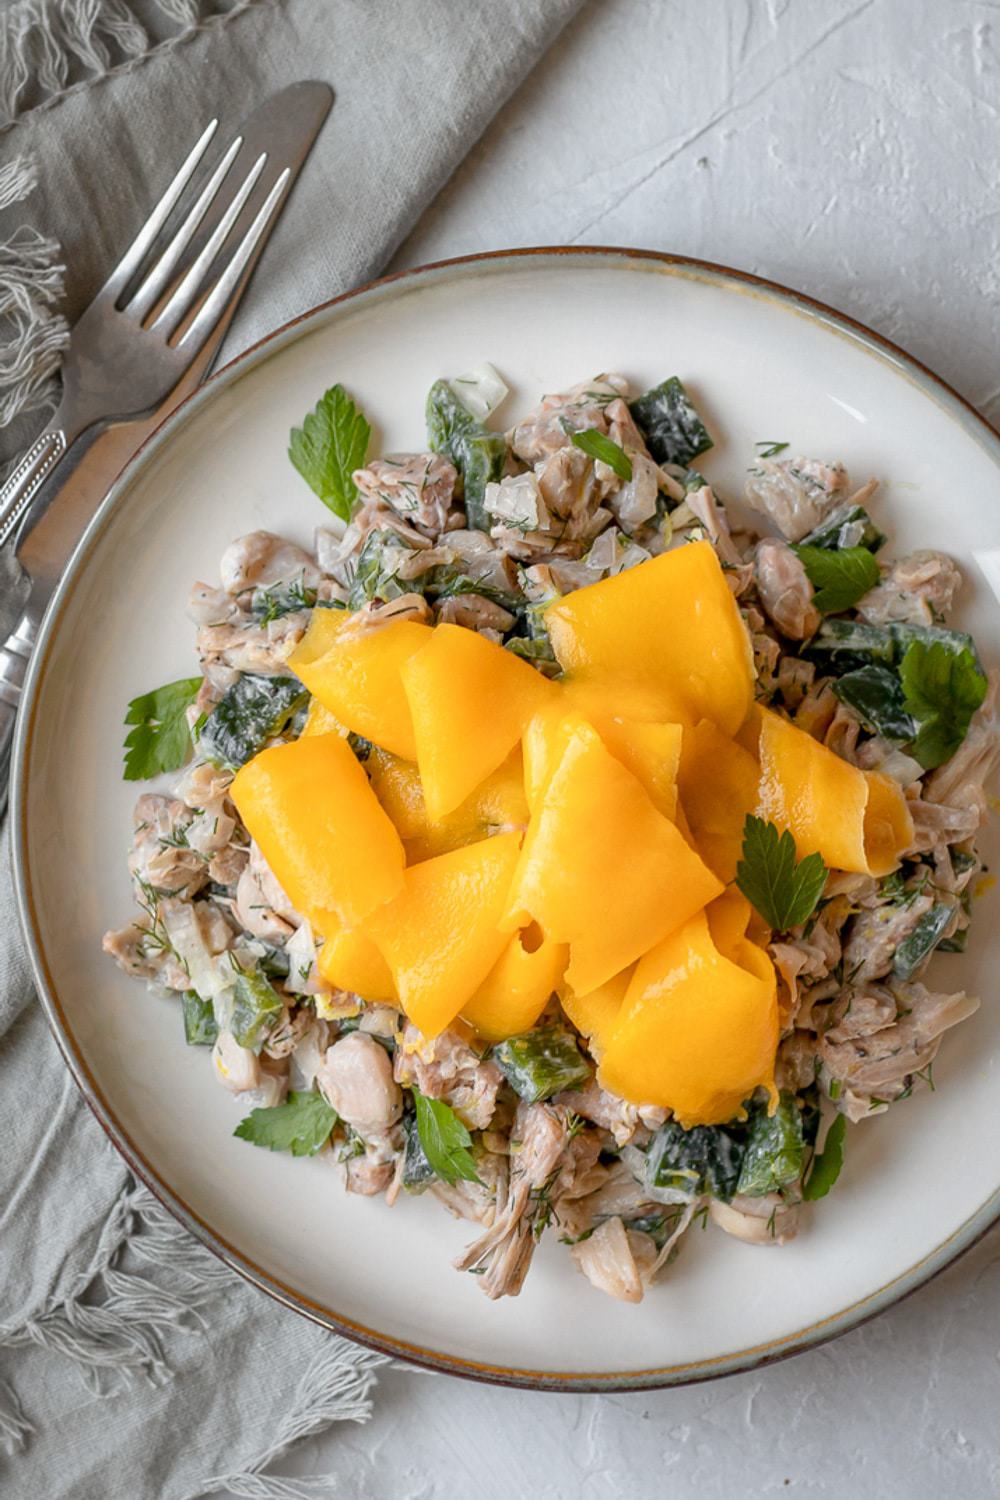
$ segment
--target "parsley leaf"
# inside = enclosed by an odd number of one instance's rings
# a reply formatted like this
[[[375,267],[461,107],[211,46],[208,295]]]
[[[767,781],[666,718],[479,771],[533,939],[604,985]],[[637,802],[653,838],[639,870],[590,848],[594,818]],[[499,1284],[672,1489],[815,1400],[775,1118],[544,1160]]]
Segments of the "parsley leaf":
[[[314,1156],[327,1141],[339,1117],[320,1093],[290,1091],[284,1104],[268,1108],[255,1108],[237,1126],[234,1135],[253,1144],[273,1151],[288,1150],[295,1156]]]
[[[419,1140],[428,1162],[438,1177],[450,1185],[459,1179],[480,1182],[469,1148],[472,1143],[469,1132],[453,1110],[442,1101],[427,1097],[414,1088],[413,1094]]]
[[[813,603],[821,613],[836,614],[853,607],[867,592],[879,583],[881,574],[877,560],[866,547],[854,547],[837,550],[807,545],[797,545],[792,549],[800,559],[815,590]]]
[[[132,727],[124,740],[125,760],[123,776],[127,780],[140,780],[178,769],[184,764],[191,747],[191,734],[186,717],[186,710],[194,701],[202,685],[202,677],[177,680],[139,696],[129,702],[124,722]]]
[[[846,1121],[844,1115],[838,1114],[831,1124],[825,1139],[823,1151],[814,1157],[809,1175],[803,1184],[802,1195],[805,1200],[814,1201],[825,1196],[838,1178],[843,1164]]]
[[[796,847],[792,834],[787,830],[780,835],[774,824],[750,814],[744,822],[743,857],[737,866],[736,883],[738,887],[768,924],[776,931],[786,931],[806,921],[817,905],[825,886],[828,872],[819,854],[811,854],[796,864]]]
[[[340,384],[327,390],[314,409],[305,417],[301,428],[294,428],[290,434],[289,457],[302,476],[323,502],[344,521],[349,521],[357,499],[357,490],[352,477],[353,472],[364,465],[371,433],[370,425]]]
[[[939,642],[929,644],[915,639],[908,647],[899,668],[905,706],[919,726],[911,750],[925,770],[937,767],[949,759],[963,742],[973,715],[985,698],[987,681],[972,651],[966,648],[956,652]]]
[[[631,460],[622,448],[611,439],[602,434],[595,428],[589,428],[582,431],[568,431],[571,443],[592,458],[606,464],[618,477],[627,482],[633,478],[633,468]]]

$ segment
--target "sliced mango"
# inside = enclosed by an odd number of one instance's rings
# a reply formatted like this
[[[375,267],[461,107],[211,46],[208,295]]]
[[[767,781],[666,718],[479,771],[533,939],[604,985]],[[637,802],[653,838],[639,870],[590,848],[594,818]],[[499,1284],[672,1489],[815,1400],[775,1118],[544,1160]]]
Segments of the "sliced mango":
[[[534,717],[525,730],[523,740],[525,787],[529,805],[535,808],[552,773],[562,756],[575,726],[581,723],[589,723],[597,730],[610,753],[635,775],[659,811],[673,820],[677,809],[677,772],[681,753],[682,725],[624,718],[609,711],[597,712],[588,717],[572,707],[576,696],[567,692]],[[588,694],[594,709],[599,709],[595,695]]]
[[[697,726],[684,728],[678,779],[680,799],[695,847],[706,864],[723,882],[733,881],[742,849],[743,829],[746,815],[757,810],[759,767],[753,756],[739,744],[722,733],[708,720],[701,720]]]
[[[539,1018],[562,979],[568,959],[568,950],[565,945],[545,941],[537,931],[529,928],[514,935],[509,941],[500,958],[477,991],[462,1009],[462,1017],[486,1040],[497,1042],[529,1030]]]
[[[855,768],[808,734],[769,709],[760,709],[758,813],[793,834],[800,857],[817,851],[831,869],[882,876],[897,867],[902,851],[913,841],[913,826],[900,788],[888,779]]]
[[[773,1090],[773,1071],[778,1038],[778,1018],[774,974],[766,955],[756,949],[751,970],[719,952],[704,911],[697,914],[638,961],[610,1039],[600,1063],[598,1078],[603,1087],[637,1104],[653,1104],[672,1110],[683,1127],[729,1121],[760,1084]],[[733,935],[728,913],[723,925]]]
[[[881,877],[899,867],[901,853],[912,846],[915,836],[913,822],[906,799],[898,783],[892,779],[878,773],[868,771],[864,773],[868,784],[869,795],[864,818],[864,841],[869,870],[873,876]]]
[[[579,994],[597,989],[722,891],[722,885],[685,841],[677,827],[658,811],[637,779],[608,751],[594,728],[578,719],[570,732],[566,749],[537,802],[514,879],[504,925],[511,932],[535,920],[549,940],[570,944],[566,983]]]
[[[441,820],[431,820],[428,816],[417,766],[376,748],[372,750],[366,765],[373,788],[404,842],[409,863],[416,863],[485,837],[495,831],[524,830],[528,821],[528,806],[525,794],[521,752],[518,746],[502,765],[482,782],[461,805]]]
[[[566,672],[632,684],[663,696],[665,720],[709,718],[728,734],[734,734],[749,713],[753,701],[754,679],[749,636],[714,550],[708,540],[684,545],[615,576],[575,592],[549,606],[544,617],[557,658]]]
[[[682,726],[677,723],[641,722],[611,717],[595,725],[608,749],[622,764],[634,774],[660,812],[671,820],[675,817],[677,805],[677,778],[682,746]]]
[[[511,879],[517,861],[521,835],[513,832],[488,838],[407,868],[402,889],[392,901],[373,912],[364,928],[384,956],[404,1011],[426,1037],[433,1037],[450,1024],[479,988],[508,945],[509,934],[500,931],[499,923],[507,902]]]
[[[396,895],[403,883],[404,850],[396,830],[378,802],[360,763],[343,737],[331,734],[302,739],[263,750],[238,772],[229,791],[243,821],[293,905],[324,935],[331,927],[356,926],[376,908]]]
[[[432,638],[432,627],[404,619],[360,631],[356,617],[342,610],[314,610],[308,631],[289,658],[287,663],[314,696],[349,730],[412,762],[417,756],[409,708],[400,677],[401,666]]]
[[[333,988],[355,994],[367,1001],[385,1003],[399,1003],[391,973],[379,949],[369,936],[360,930],[344,928],[327,936],[319,952],[318,969],[323,980]]]
[[[557,692],[555,685],[507,651],[469,629],[445,623],[434,628],[430,641],[403,664],[402,677],[412,718],[417,759],[429,816],[437,821],[458,807],[510,754],[533,715]]]
[[[560,992],[560,1002],[563,1010],[576,1029],[588,1039],[589,1050],[598,1061],[603,1055],[615,1027],[634,968],[630,967],[587,994],[579,995],[565,986]]]
[[[330,710],[317,699],[313,698],[310,703],[305,725],[302,730],[300,737],[313,737],[318,735],[334,733],[346,737],[349,731],[336,717]]]
[[[365,765],[373,790],[404,841],[422,836],[427,830],[428,821],[419,773],[415,762],[403,759],[378,747],[373,747]]]

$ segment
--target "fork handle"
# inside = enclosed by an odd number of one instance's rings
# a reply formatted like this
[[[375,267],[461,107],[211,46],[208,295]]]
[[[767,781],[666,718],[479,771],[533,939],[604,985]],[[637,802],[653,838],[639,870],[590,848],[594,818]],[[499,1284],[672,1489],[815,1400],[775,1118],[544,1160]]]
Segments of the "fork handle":
[[[32,445],[0,490],[0,546],[4,545],[13,537],[33,498],[46,478],[50,475],[68,448],[67,432],[62,427],[53,427],[44,432]]]
[[[18,626],[0,650],[0,821],[6,812],[11,754],[16,717],[22,689],[39,624],[38,607],[32,607],[33,601],[29,600],[26,610]]]

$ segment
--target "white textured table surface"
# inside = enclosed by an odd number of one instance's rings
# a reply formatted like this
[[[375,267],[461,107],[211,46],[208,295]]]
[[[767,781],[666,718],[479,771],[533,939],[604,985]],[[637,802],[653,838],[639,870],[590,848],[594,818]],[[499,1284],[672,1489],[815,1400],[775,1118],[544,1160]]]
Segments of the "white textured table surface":
[[[872,325],[934,368],[995,419],[1000,418],[1000,373],[994,350],[1000,325],[1000,5],[941,0],[605,0],[589,7],[503,113],[397,257],[397,266],[498,247],[561,242],[636,245],[684,253],[745,268],[809,292]],[[331,1431],[282,1465],[290,1473],[336,1472],[350,1500],[448,1500],[460,1495],[596,1500],[658,1492],[672,1500],[741,1500],[778,1494],[973,1499],[1000,1494],[1000,1234],[997,1230],[938,1280],[878,1320],[818,1351],[761,1371],[679,1391],[612,1397],[534,1395],[402,1372],[383,1377],[369,1426]]]

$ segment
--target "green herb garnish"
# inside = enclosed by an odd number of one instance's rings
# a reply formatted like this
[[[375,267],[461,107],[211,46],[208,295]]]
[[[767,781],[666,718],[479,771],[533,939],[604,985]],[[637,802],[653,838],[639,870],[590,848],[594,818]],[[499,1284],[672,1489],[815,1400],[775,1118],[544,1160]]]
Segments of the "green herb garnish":
[[[789,442],[762,440],[754,444],[758,457],[765,459],[770,459],[787,450],[789,446]]]
[[[821,613],[836,614],[851,608],[880,581],[881,572],[877,561],[867,547],[854,547],[837,550],[801,544],[792,549],[802,562],[814,590],[814,605]]]
[[[973,715],[983,702],[987,691],[987,680],[971,650],[965,648],[956,652],[939,642],[928,644],[916,639],[908,646],[899,668],[905,706],[919,726],[911,750],[924,769],[935,768],[949,759],[963,742]]]
[[[357,490],[353,480],[353,472],[365,464],[371,432],[369,423],[341,385],[337,384],[327,390],[314,409],[305,417],[301,428],[294,428],[290,434],[289,457],[298,471],[322,501],[344,521],[349,521],[357,500]]]
[[[439,1178],[450,1185],[460,1179],[475,1182],[480,1182],[470,1149],[472,1142],[470,1133],[454,1111],[443,1101],[429,1098],[414,1088],[413,1092],[419,1141],[428,1163]]]
[[[291,1091],[283,1104],[268,1108],[256,1108],[237,1125],[234,1135],[255,1145],[274,1151],[288,1150],[295,1156],[313,1156],[325,1145],[338,1119],[337,1114],[320,1093]]]
[[[590,457],[607,464],[621,480],[628,482],[633,476],[633,466],[629,457],[619,445],[595,428],[589,428],[582,431],[568,431],[571,443]]]
[[[823,1151],[814,1157],[810,1172],[803,1185],[802,1196],[806,1201],[815,1201],[825,1196],[838,1178],[843,1164],[846,1121],[843,1115],[838,1114],[830,1126],[825,1139]]]
[[[124,723],[132,726],[124,741],[125,757],[124,780],[140,780],[178,769],[183,765],[191,749],[191,734],[185,712],[198,695],[203,678],[195,677],[176,681],[139,696],[129,702]]]
[[[769,925],[776,931],[786,931],[806,921],[817,905],[825,886],[828,872],[819,854],[813,853],[796,863],[796,846],[792,834],[787,830],[780,834],[774,824],[751,814],[745,819],[742,850],[743,856],[737,867],[736,885]]]

